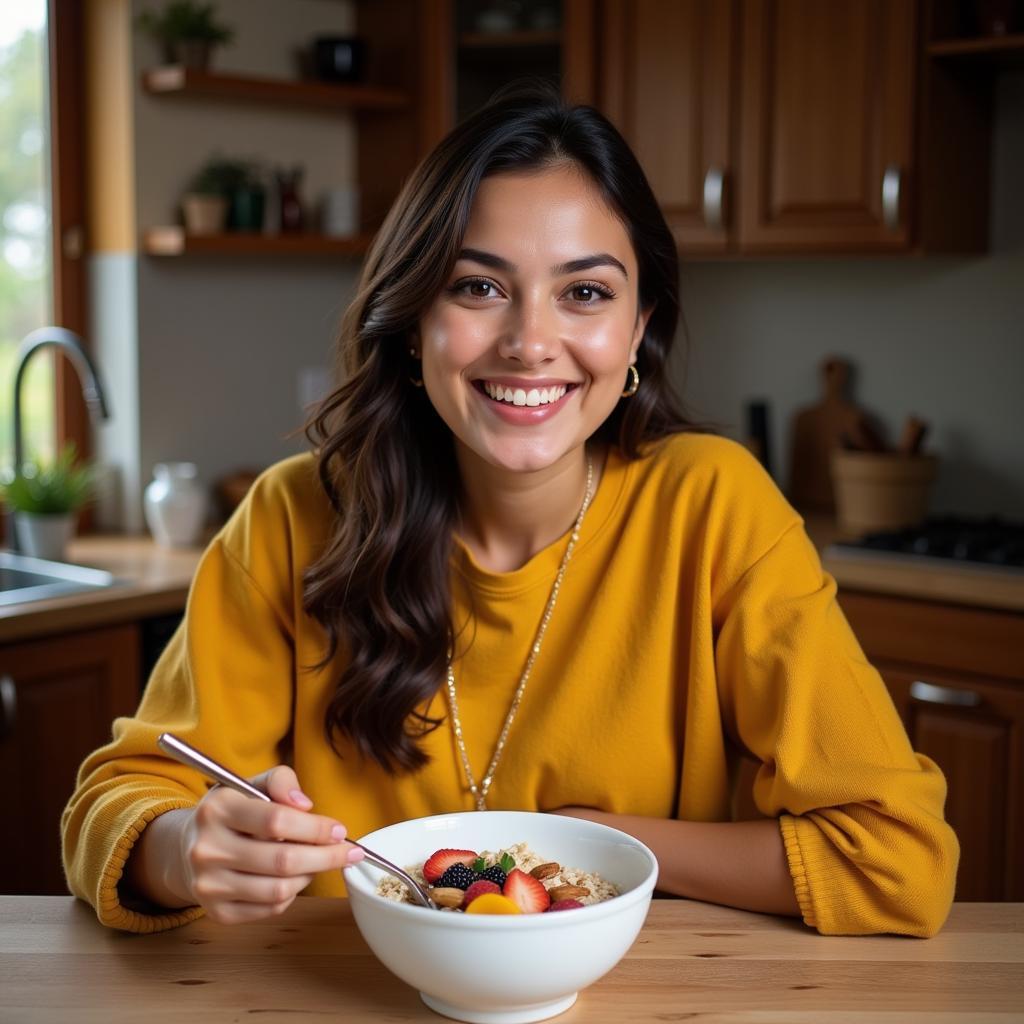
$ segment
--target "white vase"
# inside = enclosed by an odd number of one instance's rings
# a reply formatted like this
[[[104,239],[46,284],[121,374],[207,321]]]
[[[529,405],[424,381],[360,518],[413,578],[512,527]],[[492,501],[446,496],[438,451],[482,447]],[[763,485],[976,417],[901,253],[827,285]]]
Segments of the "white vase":
[[[76,517],[76,513],[40,514],[18,511],[14,512],[14,523],[17,540],[21,553],[33,557],[57,561],[63,560],[66,547],[74,532]]]
[[[197,481],[197,466],[187,462],[158,463],[154,468],[154,478],[145,489],[144,508],[147,525],[158,544],[169,547],[183,547],[195,544],[200,538],[205,521],[207,508],[207,496]]]

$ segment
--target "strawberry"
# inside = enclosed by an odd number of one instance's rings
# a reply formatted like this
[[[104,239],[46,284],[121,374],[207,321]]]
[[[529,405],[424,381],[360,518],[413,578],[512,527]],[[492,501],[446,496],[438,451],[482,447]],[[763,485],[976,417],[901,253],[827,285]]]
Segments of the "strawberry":
[[[486,893],[500,894],[501,888],[495,882],[487,880],[478,880],[470,885],[466,890],[464,899],[461,906],[464,911],[475,898]]]
[[[432,854],[423,865],[423,875],[428,883],[433,884],[441,877],[448,868],[455,864],[462,864],[468,867],[479,856],[476,852],[467,850],[441,849]]]
[[[584,904],[575,899],[564,899],[552,903],[548,908],[548,912],[565,910],[583,908]]]
[[[537,913],[545,911],[551,903],[550,897],[546,889],[541,882],[516,867],[508,875],[502,891],[504,895],[517,904],[524,913]]]

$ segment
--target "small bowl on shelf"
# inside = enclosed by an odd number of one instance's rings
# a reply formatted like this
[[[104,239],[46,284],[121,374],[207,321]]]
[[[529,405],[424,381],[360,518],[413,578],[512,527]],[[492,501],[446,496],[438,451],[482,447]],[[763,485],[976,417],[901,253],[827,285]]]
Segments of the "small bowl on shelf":
[[[368,945],[386,967],[417,990],[428,1007],[447,1017],[476,1024],[520,1024],[547,1019],[570,1008],[581,991],[612,969],[631,947],[646,918],[659,871],[653,852],[629,834],[597,823],[561,815],[512,811],[488,811],[446,814],[401,822],[360,837],[360,842],[398,866],[421,864],[438,848],[499,851],[523,842],[547,860],[597,875],[615,884],[621,894],[602,902],[567,911],[505,915],[437,911],[384,898],[377,893],[378,883],[388,875],[365,861],[344,870],[354,919]]]

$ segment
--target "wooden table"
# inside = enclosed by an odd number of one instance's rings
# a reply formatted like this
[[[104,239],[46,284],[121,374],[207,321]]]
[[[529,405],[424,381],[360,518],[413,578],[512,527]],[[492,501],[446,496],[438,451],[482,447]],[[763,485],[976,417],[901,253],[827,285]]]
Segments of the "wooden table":
[[[688,901],[658,900],[633,948],[613,971],[585,992],[559,1022],[610,1024],[696,1020],[704,1024],[846,1024],[915,1022],[990,1024],[1024,1021],[1024,904],[958,904],[941,935],[927,941],[892,937],[824,938],[792,920],[762,916]],[[89,908],[69,897],[0,897],[0,1021],[72,1021],[84,1024],[140,1024],[343,1020],[348,1024],[442,1020],[421,1003],[416,993],[381,966],[361,939],[345,900],[299,899],[286,915],[255,924],[225,927],[202,920],[180,929],[149,936],[128,935],[100,928]]]

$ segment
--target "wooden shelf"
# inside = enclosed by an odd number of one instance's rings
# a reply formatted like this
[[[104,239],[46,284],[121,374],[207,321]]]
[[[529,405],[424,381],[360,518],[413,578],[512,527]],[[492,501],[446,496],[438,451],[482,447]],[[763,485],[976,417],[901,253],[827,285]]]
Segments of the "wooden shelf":
[[[940,40],[929,44],[927,50],[928,56],[936,58],[951,58],[980,61],[1002,64],[1024,65],[1024,33],[1002,36]]]
[[[187,96],[302,106],[321,109],[381,111],[401,109],[408,105],[408,96],[396,90],[356,84],[334,84],[310,81],[275,79],[251,76],[227,75],[198,71],[178,65],[170,65],[143,72],[142,79],[144,90],[155,95]]]
[[[359,255],[366,251],[372,238],[368,235],[360,235],[349,238],[335,238],[316,234],[272,235],[239,232],[205,236],[188,235],[181,226],[164,226],[149,229],[144,233],[142,249],[147,254],[156,256],[213,255],[301,255],[337,257]]]
[[[528,30],[496,33],[476,32],[464,32],[459,35],[459,46],[466,49],[524,48],[528,47],[559,46],[562,42],[562,31],[557,30],[532,31]]]

